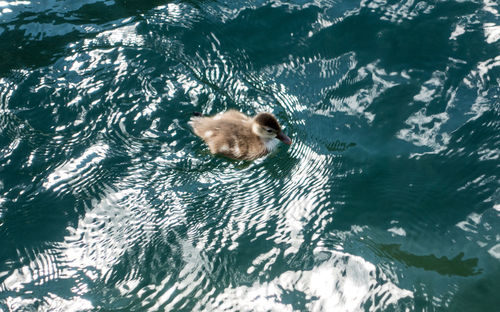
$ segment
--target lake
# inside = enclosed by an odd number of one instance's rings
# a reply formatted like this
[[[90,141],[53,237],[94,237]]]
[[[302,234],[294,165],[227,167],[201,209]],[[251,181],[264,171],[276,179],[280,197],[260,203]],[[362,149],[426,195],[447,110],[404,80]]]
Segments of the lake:
[[[412,1],[366,0],[284,1],[46,0],[0,1],[0,311],[495,311],[500,304],[500,25],[499,3],[491,0]],[[194,111],[212,115],[232,108],[250,115],[265,111],[274,113],[293,143],[255,161],[236,161],[213,155],[187,124]]]

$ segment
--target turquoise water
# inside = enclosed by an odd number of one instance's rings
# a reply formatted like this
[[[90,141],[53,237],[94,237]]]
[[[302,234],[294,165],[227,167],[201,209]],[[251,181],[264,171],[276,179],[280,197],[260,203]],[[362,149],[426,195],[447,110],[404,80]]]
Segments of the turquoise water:
[[[456,1],[171,1],[28,0],[0,2],[0,311],[495,311],[500,303],[500,169],[500,6],[494,0]],[[281,144],[277,152],[253,162],[239,162],[213,156],[186,124],[193,111],[211,114],[234,108],[250,115],[260,111],[273,111],[295,144]]]

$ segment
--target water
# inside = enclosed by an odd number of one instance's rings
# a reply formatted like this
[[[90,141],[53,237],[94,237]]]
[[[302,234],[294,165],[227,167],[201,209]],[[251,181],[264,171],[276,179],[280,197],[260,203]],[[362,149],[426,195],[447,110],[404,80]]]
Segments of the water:
[[[499,159],[500,155],[500,28],[498,3],[490,0],[452,1],[171,1],[28,0],[0,2],[0,311],[465,311],[493,311],[500,303],[500,217]],[[211,114],[233,108],[249,114],[266,110],[274,113],[295,143],[254,162],[239,162],[213,156],[186,124],[193,110]]]

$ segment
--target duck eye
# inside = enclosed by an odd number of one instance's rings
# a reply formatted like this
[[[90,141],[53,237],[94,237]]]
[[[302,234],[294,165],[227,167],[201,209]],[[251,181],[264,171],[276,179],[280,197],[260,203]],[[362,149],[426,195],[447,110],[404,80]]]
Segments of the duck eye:
[[[273,131],[270,129],[267,130],[268,133],[272,133]]]

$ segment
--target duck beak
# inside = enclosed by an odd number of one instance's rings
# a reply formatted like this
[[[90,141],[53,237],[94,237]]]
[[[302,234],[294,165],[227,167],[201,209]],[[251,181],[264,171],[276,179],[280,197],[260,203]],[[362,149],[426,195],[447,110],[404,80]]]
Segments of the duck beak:
[[[286,135],[282,132],[280,132],[277,134],[277,138],[284,143],[288,145],[291,145],[292,144],[292,140]]]

